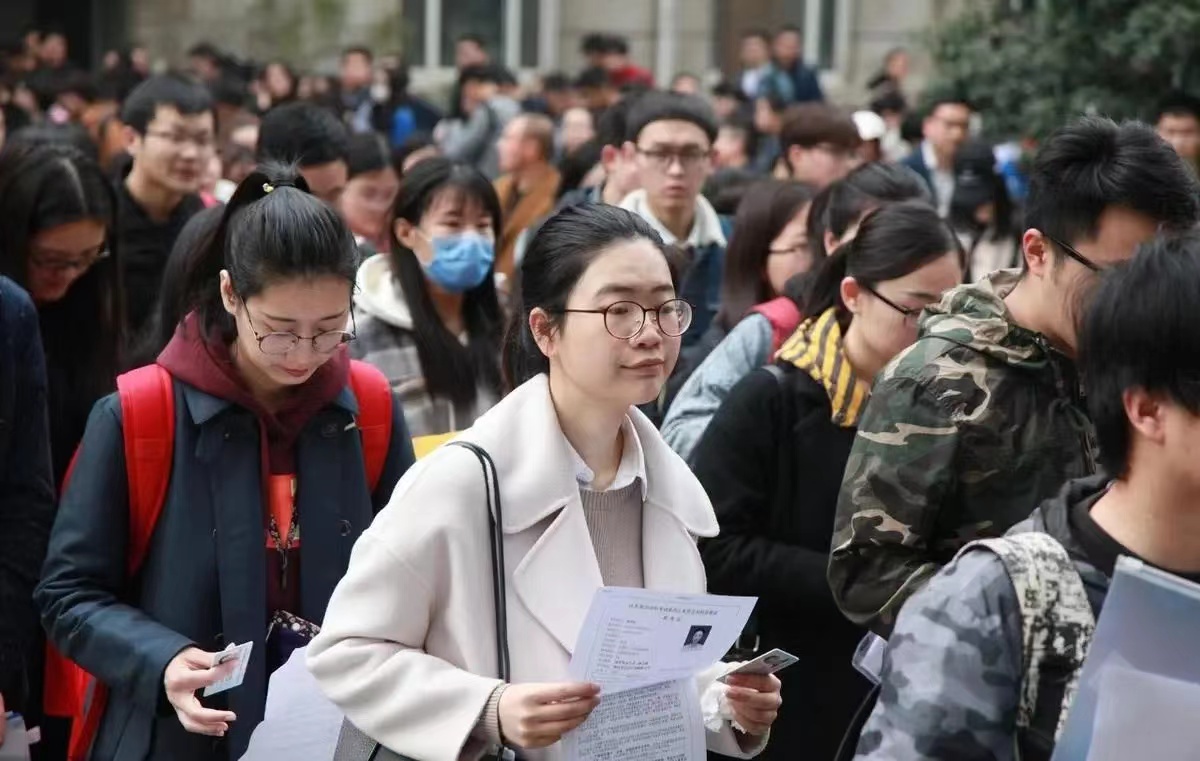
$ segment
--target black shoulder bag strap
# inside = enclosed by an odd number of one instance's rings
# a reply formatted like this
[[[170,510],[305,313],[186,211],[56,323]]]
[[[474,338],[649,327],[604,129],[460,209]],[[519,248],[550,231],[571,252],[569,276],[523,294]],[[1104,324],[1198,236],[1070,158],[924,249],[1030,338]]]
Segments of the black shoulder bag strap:
[[[510,660],[507,634],[505,569],[502,526],[503,520],[498,471],[491,457],[484,449],[470,442],[454,441],[446,446],[459,446],[472,452],[479,461],[483,472],[491,540],[491,552],[495,618],[496,649],[499,678],[506,683],[510,682]],[[415,761],[386,748],[367,736],[347,720],[343,724],[333,761]],[[514,761],[518,758],[514,750],[503,744],[485,759],[492,761]]]
[[[487,451],[473,443],[465,441],[453,441],[450,445],[464,448],[472,452],[480,462],[485,482],[486,498],[490,531],[495,622],[496,650],[499,678],[506,683],[511,681],[509,648],[507,635],[506,576],[503,541],[503,518],[500,487],[497,467]],[[513,750],[502,744],[494,754],[488,757],[499,761],[514,761],[517,757]]]

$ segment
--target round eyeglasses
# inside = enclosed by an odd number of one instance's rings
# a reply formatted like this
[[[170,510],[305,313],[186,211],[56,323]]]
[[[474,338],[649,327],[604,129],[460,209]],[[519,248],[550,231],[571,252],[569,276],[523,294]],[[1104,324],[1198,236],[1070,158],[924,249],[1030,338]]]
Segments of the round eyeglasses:
[[[261,335],[254,326],[248,309],[246,309],[246,318],[258,342],[260,351],[268,355],[285,355],[292,351],[303,341],[309,341],[314,352],[320,354],[330,354],[343,344],[356,340],[356,323],[352,309],[351,314],[353,332],[338,330],[322,332],[314,336],[300,336],[292,332],[272,332]]]
[[[658,329],[664,336],[679,337],[691,326],[693,318],[693,308],[688,302],[681,299],[673,299],[653,308],[647,308],[638,303],[630,301],[618,301],[602,309],[564,309],[559,311],[563,313],[603,314],[606,329],[615,339],[628,340],[635,338],[641,334],[646,324],[647,315],[654,314]]]

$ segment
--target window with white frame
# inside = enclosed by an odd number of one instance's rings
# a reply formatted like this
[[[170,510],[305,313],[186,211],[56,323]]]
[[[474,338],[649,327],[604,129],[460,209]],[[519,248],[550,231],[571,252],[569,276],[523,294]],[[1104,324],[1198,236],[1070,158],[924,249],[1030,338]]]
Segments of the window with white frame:
[[[493,60],[512,69],[538,68],[546,57],[543,10],[548,5],[556,8],[561,0],[401,0],[402,16],[405,21],[408,58],[413,65],[434,69],[454,67],[456,42],[464,35],[475,35],[482,39]]]

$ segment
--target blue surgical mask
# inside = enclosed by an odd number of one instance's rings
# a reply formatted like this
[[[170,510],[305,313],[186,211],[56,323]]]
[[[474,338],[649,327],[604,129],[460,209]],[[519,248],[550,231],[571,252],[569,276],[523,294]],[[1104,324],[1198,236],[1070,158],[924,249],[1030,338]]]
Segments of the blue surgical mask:
[[[479,287],[490,274],[495,255],[494,243],[476,234],[468,233],[440,236],[432,238],[433,260],[423,268],[432,282],[449,292],[460,293]]]

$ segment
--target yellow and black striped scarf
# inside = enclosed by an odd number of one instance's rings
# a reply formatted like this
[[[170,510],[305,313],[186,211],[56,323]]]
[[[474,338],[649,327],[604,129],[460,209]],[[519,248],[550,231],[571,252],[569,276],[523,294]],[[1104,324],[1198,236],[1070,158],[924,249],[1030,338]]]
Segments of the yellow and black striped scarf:
[[[805,321],[783,345],[775,358],[791,364],[810,376],[826,390],[833,410],[832,420],[836,426],[847,428],[856,427],[870,392],[870,384],[858,378],[843,352],[842,332],[837,320],[835,309],[831,308],[819,316]]]

